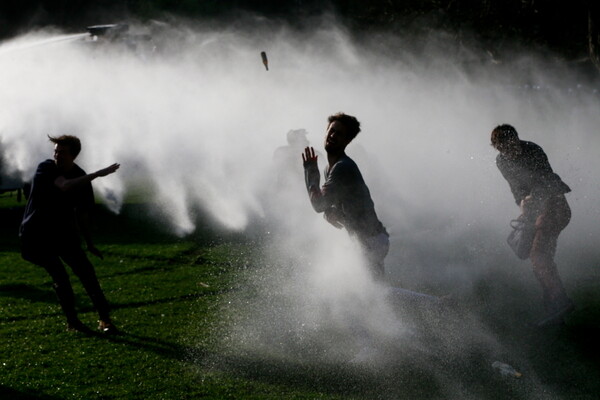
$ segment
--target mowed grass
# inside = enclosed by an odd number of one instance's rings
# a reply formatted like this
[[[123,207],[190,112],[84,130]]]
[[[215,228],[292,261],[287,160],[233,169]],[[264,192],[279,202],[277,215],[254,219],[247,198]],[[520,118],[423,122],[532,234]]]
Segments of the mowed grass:
[[[600,388],[600,359],[596,344],[600,330],[600,284],[590,282],[584,291],[573,293],[579,308],[566,326],[542,332],[524,328],[523,322],[508,317],[523,301],[515,298],[509,313],[488,300],[498,296],[494,291],[511,290],[515,287],[504,288],[493,276],[482,282],[471,298],[460,299],[478,314],[478,323],[493,328],[497,340],[508,348],[505,361],[525,359],[529,362],[520,381],[503,378],[490,368],[489,350],[466,347],[465,354],[436,352],[436,340],[452,335],[462,338],[461,326],[468,330],[469,317],[444,325],[430,324],[431,342],[424,341],[425,350],[406,349],[413,355],[409,360],[396,346],[389,351],[393,359],[398,352],[398,362],[376,370],[357,368],[348,364],[328,363],[298,344],[298,360],[263,357],[224,347],[223,340],[230,332],[228,324],[243,320],[248,307],[237,307],[231,298],[268,305],[269,299],[257,299],[260,295],[244,277],[262,273],[262,245],[241,234],[232,234],[204,224],[194,235],[182,239],[168,233],[159,219],[147,218],[148,209],[134,204],[126,206],[121,215],[113,215],[99,206],[95,234],[98,246],[105,254],[104,260],[92,258],[101,284],[112,307],[114,320],[123,333],[112,337],[96,333],[89,335],[66,332],[64,319],[45,271],[20,259],[16,233],[24,205],[4,194],[0,199],[1,228],[0,263],[0,399],[408,399],[484,398],[489,399],[570,398],[595,399]],[[71,274],[81,320],[94,329],[97,317],[77,278]]]
[[[101,211],[97,223],[97,246],[103,250],[105,260],[93,259],[99,280],[112,307],[114,321],[122,331],[122,335],[109,337],[99,333],[90,335],[66,332],[64,318],[51,287],[51,280],[43,270],[22,260],[18,251],[17,228],[23,206],[4,196],[0,210],[3,218],[0,260],[0,399],[184,399],[207,398],[259,398],[258,394],[281,393],[287,389],[266,384],[241,380],[232,375],[202,370],[202,358],[211,352],[211,343],[220,337],[219,311],[223,296],[234,289],[236,270],[247,267],[249,255],[255,246],[233,236],[222,237],[213,231],[209,241],[199,235],[184,240],[158,231],[157,226],[146,223],[139,217],[143,212],[132,211],[129,216],[117,216]],[[71,274],[81,320],[95,330],[97,316],[78,279]]]

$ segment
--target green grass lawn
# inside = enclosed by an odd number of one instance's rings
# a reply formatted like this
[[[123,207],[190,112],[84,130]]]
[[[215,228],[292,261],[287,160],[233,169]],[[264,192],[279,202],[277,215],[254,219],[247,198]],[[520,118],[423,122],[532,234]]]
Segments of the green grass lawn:
[[[22,260],[18,251],[17,228],[23,205],[5,195],[0,200],[0,212],[3,221],[0,251],[0,399],[136,399],[255,398],[312,398],[320,396],[307,389],[295,390],[279,382],[274,383],[242,378],[206,364],[205,359],[217,360],[219,356],[215,352],[225,327],[221,313],[230,293],[241,290],[237,272],[246,268],[256,252],[256,245],[237,235],[204,232],[184,240],[158,231],[157,226],[143,221],[143,211],[132,207],[119,217],[102,211],[97,219],[97,244],[103,251],[105,260],[93,259],[100,282],[113,309],[113,320],[124,333],[118,336],[90,335],[66,332],[64,318],[51,288],[51,280],[43,270]],[[88,298],[76,277],[71,276],[81,320],[90,327],[95,328],[97,317]]]
[[[100,210],[96,229],[97,245],[104,251],[105,260],[94,259],[98,277],[113,308],[113,319],[124,334],[112,337],[66,332],[64,319],[51,288],[51,280],[43,270],[20,259],[16,231],[23,206],[4,194],[0,199],[1,230],[0,263],[0,399],[402,399],[488,398],[495,399],[564,398],[595,399],[600,390],[599,352],[594,348],[599,336],[600,299],[597,281],[574,295],[580,307],[566,325],[541,333],[500,317],[502,309],[480,304],[488,297],[494,281],[483,284],[473,297],[462,299],[478,316],[476,324],[484,324],[494,331],[496,341],[503,343],[507,360],[528,360],[523,367],[523,378],[507,380],[488,368],[493,355],[467,332],[474,316],[461,314],[458,320],[427,320],[425,337],[417,340],[421,346],[390,344],[388,355],[395,361],[376,368],[362,368],[325,354],[352,342],[332,330],[329,342],[284,336],[293,330],[282,329],[271,353],[249,351],[234,328],[244,329],[244,321],[258,317],[257,310],[285,306],[285,294],[272,293],[267,299],[255,284],[257,276],[268,276],[274,266],[265,261],[264,248],[268,243],[207,227],[184,240],[161,231],[159,223],[145,220],[143,207],[128,205],[119,216]],[[77,278],[72,279],[82,321],[94,329],[97,317]],[[453,336],[462,352],[454,352],[438,338]]]

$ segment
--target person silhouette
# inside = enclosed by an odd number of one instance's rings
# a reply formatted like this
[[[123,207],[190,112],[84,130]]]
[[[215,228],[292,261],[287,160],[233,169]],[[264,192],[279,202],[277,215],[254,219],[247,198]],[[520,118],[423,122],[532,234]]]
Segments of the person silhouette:
[[[540,146],[532,142],[520,140],[516,130],[512,125],[504,124],[496,127],[491,134],[491,144],[499,153],[496,159],[497,166],[503,176],[508,182],[516,203],[521,209],[523,219],[532,221],[534,225],[534,235],[529,254],[534,274],[542,288],[546,315],[537,322],[538,327],[562,322],[564,317],[574,309],[574,304],[568,296],[559,275],[554,259],[559,233],[570,223],[571,211],[565,196],[571,190],[552,169],[545,153]]]
[[[291,129],[286,135],[287,145],[276,148],[273,155],[273,159],[277,173],[276,186],[280,191],[289,189],[290,185],[296,187],[296,183],[303,175],[302,167],[298,165],[297,160],[298,154],[302,153],[304,148],[310,145],[307,136],[307,131],[304,129]]]
[[[313,147],[306,147],[302,157],[305,173],[305,181],[311,203],[315,211],[324,213],[325,219],[336,228],[345,228],[351,236],[355,237],[360,244],[367,261],[369,269],[375,278],[380,279],[384,278],[384,260],[389,250],[389,236],[385,228],[378,218],[370,192],[357,165],[345,152],[346,147],[356,136],[360,131],[360,123],[355,117],[342,113],[338,113],[328,117],[328,123],[325,139],[325,146],[328,164],[325,171],[325,183],[320,187],[320,175],[317,162],[318,156]]]
[[[100,286],[93,266],[81,246],[82,236],[89,252],[100,258],[102,254],[94,245],[88,225],[89,215],[94,204],[94,197],[91,180],[109,175],[117,171],[121,165],[116,163],[88,175],[74,162],[81,149],[81,143],[78,137],[67,135],[58,137],[48,137],[54,145],[54,159],[45,160],[39,164],[32,181],[31,190],[19,231],[21,242],[21,252],[24,259],[45,269],[51,277],[58,300],[67,320],[67,331],[87,332],[88,328],[78,319],[73,290],[63,262],[67,264],[81,281],[99,316],[98,329],[107,334],[119,333],[110,318],[109,305]]]

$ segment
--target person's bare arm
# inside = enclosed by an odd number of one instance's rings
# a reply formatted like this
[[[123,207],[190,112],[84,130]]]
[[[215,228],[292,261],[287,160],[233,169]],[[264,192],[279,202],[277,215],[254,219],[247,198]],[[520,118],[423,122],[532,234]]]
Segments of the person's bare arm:
[[[67,191],[74,187],[75,187],[84,183],[88,183],[97,178],[106,176],[115,172],[120,168],[120,164],[116,163],[107,167],[86,175],[72,179],[68,179],[63,176],[59,176],[54,182],[54,185],[58,187],[62,191]]]
[[[304,152],[302,155],[303,164],[305,172],[305,181],[310,200],[313,207],[317,212],[323,212],[325,209],[322,204],[322,197],[323,195],[320,186],[320,175],[317,162],[318,158],[313,147],[306,147]]]
[[[306,147],[302,157],[305,170],[305,180],[310,200],[314,210],[318,212],[324,212],[324,216],[327,221],[336,228],[341,229],[343,226],[341,222],[342,218],[340,211],[331,205],[326,197],[324,192],[320,186],[320,176],[317,161],[318,157],[312,147]]]

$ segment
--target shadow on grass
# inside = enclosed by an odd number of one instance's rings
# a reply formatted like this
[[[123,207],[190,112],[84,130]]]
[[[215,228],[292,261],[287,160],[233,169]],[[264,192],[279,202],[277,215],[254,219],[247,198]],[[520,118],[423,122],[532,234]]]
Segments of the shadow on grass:
[[[120,309],[135,308],[159,304],[171,303],[198,299],[209,296],[215,296],[223,294],[231,291],[236,289],[224,289],[222,290],[208,290],[198,293],[193,293],[159,299],[135,302],[123,303],[111,303],[111,309]],[[85,311],[93,311],[93,309],[88,309]]]
[[[600,315],[599,308],[590,308],[583,309],[576,314],[573,323],[565,333],[565,339],[575,344],[581,353],[587,355],[600,369],[600,347],[598,343],[600,336]]]
[[[59,398],[55,397],[33,393],[24,392],[15,390],[9,387],[3,386],[5,385],[0,385],[0,398],[8,400],[53,400]]]
[[[441,393],[441,389],[430,372],[409,364],[383,370],[355,367],[349,364],[343,365],[305,365],[288,362],[263,361],[236,357],[228,357],[224,362],[227,370],[247,379],[294,387],[303,390],[310,390],[344,396],[366,396],[372,398],[387,398],[394,397],[400,394],[423,398],[435,398]]]
[[[107,273],[103,271],[100,273],[98,275],[99,280],[110,278],[126,276],[143,274],[146,273],[155,273],[158,271],[163,271],[167,268],[161,265],[155,265],[153,266],[149,266],[134,268],[130,268],[122,271],[118,271],[110,273]]]
[[[533,328],[513,313],[514,309],[510,307],[503,313],[487,314],[492,310],[484,309],[485,317],[470,308],[467,315],[444,315],[446,319],[434,324],[428,316],[422,333],[408,341],[378,345],[380,357],[373,363],[354,363],[351,351],[347,359],[335,362],[327,361],[327,355],[309,355],[312,346],[292,347],[275,341],[271,344],[259,343],[255,350],[248,351],[248,342],[234,342],[212,353],[199,354],[196,363],[202,371],[219,373],[265,384],[287,387],[291,390],[311,391],[344,397],[375,399],[421,398],[426,399],[466,398],[483,399],[529,399],[533,398],[556,399],[574,398],[594,400],[600,390],[600,361],[595,344],[600,332],[594,320],[595,316],[585,312],[585,306],[564,324],[546,329]],[[522,378],[504,377],[491,366],[494,361],[507,362],[523,373]],[[484,339],[477,333],[479,329],[488,336]],[[501,335],[493,328],[500,328]]]
[[[140,335],[127,332],[122,332],[117,335],[108,335],[98,332],[94,332],[89,336],[95,336],[99,338],[107,340],[113,343],[118,343],[143,350],[152,352],[159,356],[176,360],[182,361],[187,357],[185,356],[194,350],[187,346],[180,344],[163,340],[158,338]]]
[[[52,290],[41,289],[35,286],[26,284],[2,284],[0,287],[0,296],[4,297],[21,298],[36,302],[56,303],[56,296]]]
[[[185,301],[199,299],[208,296],[217,296],[231,291],[236,289],[224,289],[222,290],[209,290],[198,293],[193,293],[165,298],[125,303],[117,303],[111,302],[111,310],[120,309],[137,308],[147,306]],[[62,312],[57,312],[55,313],[44,313],[26,316],[17,316],[0,318],[0,323],[42,319],[62,315]],[[94,312],[96,310],[90,305],[77,308],[80,313]],[[48,291],[48,296],[52,296],[52,303],[57,303],[52,291]]]
[[[530,383],[523,381],[509,381],[495,375],[487,366],[487,362],[467,356],[463,359],[444,359],[444,354],[413,354],[409,357],[397,349],[385,353],[389,361],[382,364],[369,364],[355,363],[351,360],[337,363],[279,361],[241,355],[221,355],[208,364],[210,368],[241,378],[273,385],[277,385],[301,391],[310,391],[345,397],[373,399],[444,399],[448,398],[523,399],[530,398]]]

